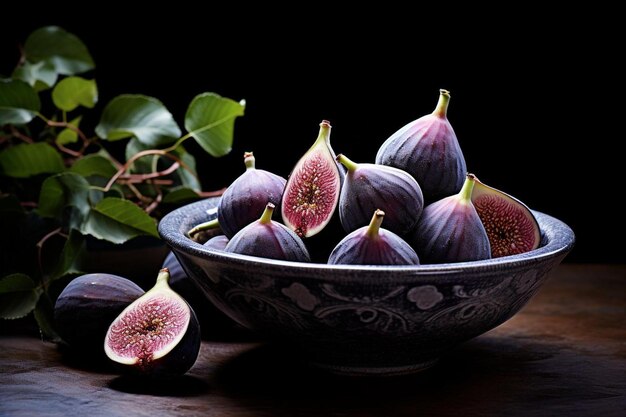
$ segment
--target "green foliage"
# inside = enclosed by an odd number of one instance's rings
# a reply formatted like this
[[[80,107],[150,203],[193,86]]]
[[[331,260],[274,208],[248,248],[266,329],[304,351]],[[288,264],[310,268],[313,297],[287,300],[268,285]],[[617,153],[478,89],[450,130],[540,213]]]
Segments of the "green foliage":
[[[195,97],[189,106],[185,116],[185,127],[189,133],[202,147],[207,152],[215,157],[225,156],[232,148],[234,125],[235,118],[244,114],[245,105],[245,101],[238,102],[225,98],[213,93],[204,93]]]
[[[157,98],[140,95],[120,95],[109,101],[100,114],[83,117],[89,111],[97,111],[98,89],[92,73],[76,76],[95,69],[95,64],[86,46],[79,38],[59,27],[51,26],[35,30],[25,41],[21,58],[10,79],[0,79],[0,218],[18,234],[28,230],[30,237],[0,236],[25,246],[10,253],[24,253],[25,266],[13,266],[0,277],[0,316],[4,318],[20,318],[32,312],[44,335],[53,340],[57,339],[51,318],[53,302],[49,288],[62,278],[80,274],[89,237],[119,245],[139,236],[158,238],[157,225],[158,218],[173,206],[201,198],[202,188],[197,174],[195,158],[182,144],[192,137],[209,154],[215,157],[226,155],[232,147],[235,119],[244,113],[245,104],[211,93],[200,94],[191,101],[183,122],[188,133],[183,136],[175,118]],[[126,140],[125,160],[116,160],[107,149],[113,142]],[[89,125],[91,120],[100,120],[95,127]],[[47,243],[54,236],[56,244]]]
[[[108,103],[96,128],[96,132],[100,138],[112,141],[133,137],[143,144],[151,147],[169,144],[175,141],[180,136],[181,132],[172,115],[158,99],[140,95],[122,95],[115,98]]]
[[[0,79],[0,126],[8,124],[24,124],[30,122],[39,111],[41,106],[39,97],[33,88],[25,82],[20,80]]]

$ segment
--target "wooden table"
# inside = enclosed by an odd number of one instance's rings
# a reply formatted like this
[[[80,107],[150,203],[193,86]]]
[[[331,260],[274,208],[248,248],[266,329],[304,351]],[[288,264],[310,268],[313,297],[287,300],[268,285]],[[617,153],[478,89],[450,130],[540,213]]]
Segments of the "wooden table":
[[[203,342],[200,358],[189,373],[174,384],[139,385],[103,369],[87,370],[67,360],[53,344],[22,336],[0,336],[0,416],[287,416],[550,416],[626,416],[626,266],[566,265],[559,267],[539,293],[518,315],[500,327],[459,347],[444,357],[436,367],[417,375],[392,378],[356,378],[338,377],[308,368],[280,348],[256,342]]]

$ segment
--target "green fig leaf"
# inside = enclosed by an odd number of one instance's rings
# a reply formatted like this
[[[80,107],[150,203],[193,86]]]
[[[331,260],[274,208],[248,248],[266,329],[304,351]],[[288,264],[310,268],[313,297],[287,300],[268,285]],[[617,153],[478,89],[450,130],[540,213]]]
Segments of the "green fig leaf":
[[[43,182],[41,187],[38,205],[37,212],[41,217],[56,218],[61,218],[63,210],[66,206],[71,206],[75,208],[86,216],[89,210],[90,205],[89,198],[89,183],[82,176],[72,172],[66,172],[49,177]]]
[[[28,275],[17,273],[0,278],[0,317],[6,319],[16,319],[21,318],[33,311],[42,292],[40,288],[36,286],[34,282]]]
[[[51,63],[43,61],[32,63],[26,60],[22,65],[15,69],[11,77],[26,82],[34,88],[37,92],[45,90],[52,87],[57,82],[58,75],[54,67]]]
[[[0,126],[7,124],[25,124],[31,121],[40,110],[41,104],[35,89],[25,82],[20,80],[0,79]]]
[[[225,98],[213,93],[204,93],[195,97],[190,104],[187,110],[185,118],[185,127],[189,133],[200,145],[206,152],[215,157],[223,156],[229,153],[232,147],[234,126],[235,118],[244,114],[245,105],[245,101],[237,102],[231,99]]]
[[[52,282],[58,279],[71,274],[76,275],[82,273],[80,262],[85,253],[85,238],[78,230],[71,230],[68,238],[65,243],[58,262],[50,276],[49,282]]]
[[[168,203],[172,204],[196,200],[202,198],[194,190],[186,187],[174,187],[167,193],[163,199],[163,203]]]
[[[36,30],[30,34],[24,45],[24,53],[28,61],[32,63],[44,62],[50,65],[56,73],[66,75],[73,75],[88,71],[96,67],[85,45],[79,38],[59,27],[53,26],[48,26]]]
[[[196,161],[194,156],[186,151],[186,149],[180,144],[173,153],[181,159],[182,161],[192,172],[182,167],[178,168],[176,172],[183,186],[200,193],[202,188],[196,172]]]
[[[111,178],[117,171],[111,160],[104,156],[99,154],[91,154],[77,160],[70,169],[70,172],[78,174],[84,177],[95,176],[99,176],[105,178]]]
[[[62,339],[58,334],[54,328],[54,307],[49,297],[44,294],[38,298],[39,299],[33,313],[42,335],[45,339],[55,343],[59,343]]]
[[[100,121],[95,130],[97,135],[101,138],[111,141],[134,137],[145,146],[156,147],[174,142],[180,137],[181,132],[172,115],[160,101],[154,98],[140,95],[120,95],[109,102],[103,111]]]
[[[99,202],[90,212],[87,221],[84,222],[82,232],[93,236],[99,239],[104,239],[111,242],[119,244],[138,236],[143,235],[158,237],[155,219],[149,216],[146,212],[130,201],[114,197],[106,197]]]
[[[72,129],[68,128],[64,128],[58,135],[55,142],[61,145],[65,145],[70,143],[74,143],[78,141],[78,135],[76,131]],[[82,119],[82,116],[79,116],[69,122],[69,124],[77,128],[78,128]]]
[[[95,80],[88,80],[75,76],[62,79],[52,90],[52,100],[56,107],[65,111],[73,111],[80,105],[89,108],[93,108],[98,100],[98,92]]]
[[[25,178],[44,173],[59,173],[65,169],[62,158],[56,150],[48,144],[43,142],[28,144],[19,144],[8,148],[0,152],[0,173],[15,178]]]

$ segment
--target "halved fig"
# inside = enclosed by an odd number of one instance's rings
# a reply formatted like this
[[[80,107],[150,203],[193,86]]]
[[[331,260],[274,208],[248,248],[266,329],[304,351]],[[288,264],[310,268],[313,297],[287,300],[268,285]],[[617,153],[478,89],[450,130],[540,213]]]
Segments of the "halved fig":
[[[104,341],[104,350],[109,359],[121,365],[123,371],[138,375],[157,377],[169,377],[182,375],[190,369],[197,359],[201,342],[200,327],[195,313],[185,300],[172,290],[168,284],[171,275],[166,267],[159,272],[155,286],[131,304],[111,323]]]
[[[320,124],[319,136],[313,145],[298,162],[289,177],[283,195],[281,213],[284,224],[301,237],[310,237],[321,231],[329,222],[336,208],[339,198],[341,179],[340,169],[335,161],[335,155],[330,144],[331,124],[324,119]]]
[[[538,248],[541,240],[540,228],[534,216],[528,207],[519,200],[503,192],[482,183],[476,178],[471,197],[472,202],[485,228],[490,242],[492,259],[494,258],[527,252]]]

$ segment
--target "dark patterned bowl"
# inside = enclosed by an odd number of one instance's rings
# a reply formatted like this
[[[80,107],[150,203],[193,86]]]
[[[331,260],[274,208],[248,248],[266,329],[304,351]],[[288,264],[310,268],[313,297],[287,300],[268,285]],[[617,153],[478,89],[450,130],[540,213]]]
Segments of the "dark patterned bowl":
[[[445,350],[496,327],[517,313],[539,289],[551,269],[558,265],[574,245],[574,233],[563,222],[542,213],[535,213],[542,232],[542,243],[539,249],[524,254],[490,260],[449,264],[402,267],[327,265],[278,261],[210,250],[186,237],[186,232],[193,226],[214,217],[217,199],[209,199],[182,207],[166,216],[159,224],[159,233],[173,250],[186,271],[215,306],[240,324],[299,349],[310,363],[336,372],[350,374],[397,374],[418,371],[433,365]]]

